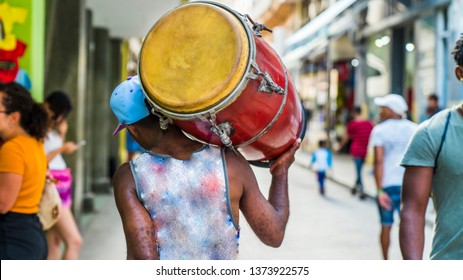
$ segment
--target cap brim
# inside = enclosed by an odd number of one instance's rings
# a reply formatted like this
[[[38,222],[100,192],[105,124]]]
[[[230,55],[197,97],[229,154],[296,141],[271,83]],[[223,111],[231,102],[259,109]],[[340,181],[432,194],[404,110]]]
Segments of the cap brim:
[[[112,135],[114,136],[115,135],[120,131],[125,128],[126,128],[126,124],[122,123],[120,123],[116,128]]]
[[[376,97],[374,100],[374,104],[378,106],[386,106],[387,102],[386,102],[385,98],[381,97]]]

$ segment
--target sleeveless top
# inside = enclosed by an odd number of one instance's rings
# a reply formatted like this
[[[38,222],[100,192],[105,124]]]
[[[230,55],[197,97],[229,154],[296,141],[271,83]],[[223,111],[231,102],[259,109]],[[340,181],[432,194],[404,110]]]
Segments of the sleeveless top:
[[[166,155],[145,152],[130,163],[139,199],[151,216],[155,229],[157,248],[160,258],[177,260],[188,259],[198,260],[203,259],[236,259],[238,255],[239,227],[234,220],[230,204],[228,180],[224,155],[221,149],[208,146],[204,146],[196,152],[187,160],[178,160]]]
[[[53,130],[48,132],[44,142],[45,153],[48,155],[50,153],[62,147],[63,145],[63,140],[59,134],[56,130]],[[60,153],[55,156],[48,164],[49,169],[52,170],[65,170],[67,167],[66,163]]]

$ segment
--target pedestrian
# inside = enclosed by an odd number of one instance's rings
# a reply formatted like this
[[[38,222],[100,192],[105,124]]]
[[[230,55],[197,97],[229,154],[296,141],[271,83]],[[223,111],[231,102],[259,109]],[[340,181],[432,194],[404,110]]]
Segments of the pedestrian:
[[[116,87],[111,96],[110,106],[120,123],[115,133],[125,127],[131,135],[146,151],[129,163],[122,164],[115,173],[113,181],[115,199],[122,221],[126,239],[128,259],[234,259],[238,257],[239,227],[239,209],[261,241],[270,246],[279,247],[283,239],[289,214],[288,181],[288,170],[294,159],[294,155],[300,144],[300,139],[271,165],[272,182],[268,201],[261,193],[252,169],[242,155],[227,148],[220,148],[196,142],[185,136],[179,128],[165,117],[151,110],[146,104],[138,76],[126,80]]]
[[[319,192],[321,195],[325,195],[325,180],[327,172],[332,171],[332,154],[330,150],[326,146],[326,140],[320,140],[318,144],[319,147],[312,153],[311,162],[309,167],[314,168],[317,174],[317,179],[319,187]]]
[[[463,151],[461,147],[463,136],[463,101],[460,104],[440,112],[427,121],[421,124],[412,139],[402,162],[406,170],[403,184],[401,221],[400,228],[400,245],[402,253],[404,259],[422,259],[423,255],[425,216],[429,198],[431,196],[436,214],[432,246],[430,255],[430,259],[463,259]],[[452,52],[456,64],[455,73],[458,80],[463,83],[463,33]]]
[[[346,131],[342,139],[338,149],[338,153],[350,140],[350,153],[353,159],[355,165],[356,171],[356,179],[354,187],[352,189],[352,194],[355,195],[359,191],[359,199],[366,199],[362,178],[362,168],[367,154],[368,148],[369,138],[374,125],[371,121],[367,119],[362,117],[362,111],[361,107],[355,107],[353,114],[353,119],[348,123]]]
[[[63,259],[72,260],[78,259],[79,253],[82,243],[82,238],[71,210],[72,200],[72,174],[61,154],[71,154],[75,152],[79,149],[79,145],[72,141],[65,141],[68,128],[67,116],[72,109],[72,104],[70,99],[64,92],[58,91],[54,91],[47,96],[44,105],[52,121],[45,139],[45,150],[50,174],[57,181],[56,186],[60,195],[62,203],[61,202],[60,216],[57,223],[50,229],[46,233],[48,244],[48,259]],[[62,251],[62,244],[64,244],[64,250]]]
[[[383,97],[378,97],[374,99],[374,103],[379,107],[379,115],[381,122],[374,127],[371,134],[370,142],[374,149],[374,175],[377,188],[377,202],[380,216],[381,226],[380,240],[383,258],[388,260],[388,253],[390,241],[390,234],[391,228],[394,222],[394,212],[400,212],[400,197],[404,168],[399,165],[407,147],[407,145],[417,125],[404,117],[408,109],[407,104],[402,96],[395,94],[389,94]]]
[[[426,120],[430,118],[440,111],[442,110],[439,106],[439,99],[437,95],[435,94],[430,94],[427,98],[427,105],[424,116],[421,118],[421,122]]]
[[[48,125],[48,117],[44,108],[33,100],[30,94],[26,89],[15,82],[4,84],[0,83],[0,134],[3,144],[0,148],[0,260],[12,260],[29,259],[36,260],[47,259],[47,242],[37,215],[39,203],[44,189],[47,165],[43,144],[43,140],[46,134]]]
[[[438,97],[436,94],[432,94],[428,96],[428,105],[426,109],[426,113],[428,118],[432,117],[434,115],[440,111],[441,111],[441,107],[440,109],[438,101]]]

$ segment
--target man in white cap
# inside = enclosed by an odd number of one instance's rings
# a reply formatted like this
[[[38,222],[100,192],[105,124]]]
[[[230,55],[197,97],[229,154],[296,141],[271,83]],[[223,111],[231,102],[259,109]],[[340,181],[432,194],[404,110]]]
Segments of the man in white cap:
[[[382,227],[380,237],[382,253],[384,259],[388,259],[388,252],[390,241],[390,231],[394,221],[394,211],[400,212],[400,199],[404,170],[400,165],[401,160],[406,150],[409,141],[416,128],[416,124],[404,118],[408,108],[407,104],[402,96],[395,94],[390,94],[383,97],[375,98],[374,102],[379,108],[380,123],[374,127],[370,137],[370,144],[374,149],[374,173],[377,190],[377,200],[381,223]]]

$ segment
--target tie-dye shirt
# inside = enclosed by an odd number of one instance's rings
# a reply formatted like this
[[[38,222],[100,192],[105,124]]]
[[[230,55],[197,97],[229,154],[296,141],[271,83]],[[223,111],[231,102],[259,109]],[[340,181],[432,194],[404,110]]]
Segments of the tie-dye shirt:
[[[203,259],[236,259],[238,254],[239,227],[234,220],[231,208],[227,172],[223,150],[209,146],[203,146],[203,148],[197,151],[187,160],[180,160],[164,155],[146,152],[130,163],[136,186],[138,197],[151,216],[155,228],[156,240],[160,259],[171,259],[175,260],[188,259],[198,260]]]

